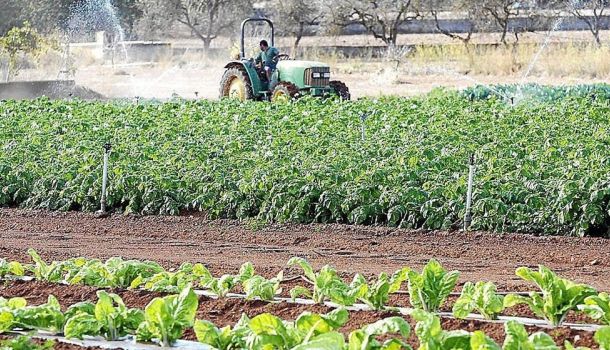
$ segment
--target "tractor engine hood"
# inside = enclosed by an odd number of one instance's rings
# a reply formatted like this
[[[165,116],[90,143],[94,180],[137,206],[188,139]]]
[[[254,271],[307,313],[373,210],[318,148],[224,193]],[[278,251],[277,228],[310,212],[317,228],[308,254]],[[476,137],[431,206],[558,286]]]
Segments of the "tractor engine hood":
[[[278,62],[278,68],[279,76],[281,81],[288,81],[294,83],[298,88],[321,87],[328,86],[330,78],[330,66],[324,63],[311,61],[287,60]]]

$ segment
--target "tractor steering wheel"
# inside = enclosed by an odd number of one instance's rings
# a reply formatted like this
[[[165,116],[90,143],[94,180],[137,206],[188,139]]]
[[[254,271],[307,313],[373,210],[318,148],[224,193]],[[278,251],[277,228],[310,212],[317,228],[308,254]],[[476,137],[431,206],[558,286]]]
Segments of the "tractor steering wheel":
[[[277,56],[277,60],[280,61],[291,60],[290,56],[287,54],[280,54]]]

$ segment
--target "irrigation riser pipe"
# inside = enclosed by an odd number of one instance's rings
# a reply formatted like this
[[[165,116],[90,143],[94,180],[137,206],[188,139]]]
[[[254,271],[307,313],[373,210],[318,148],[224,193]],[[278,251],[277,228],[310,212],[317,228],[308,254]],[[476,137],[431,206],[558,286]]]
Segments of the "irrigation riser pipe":
[[[508,316],[499,316],[497,320],[491,320],[485,319],[481,314],[470,314],[462,320],[473,321],[478,321],[484,323],[498,323],[503,324],[509,321],[516,321],[527,326],[534,326],[549,329],[554,329],[554,327],[544,320],[524,317]],[[254,298],[250,300],[262,301],[272,303],[284,303],[307,306],[320,305],[309,299],[296,298],[296,299],[281,297],[274,297],[271,301]],[[358,303],[351,306],[343,306],[326,300],[322,305],[333,309],[344,308],[349,311],[358,312],[371,312],[378,311],[365,304]],[[585,324],[563,323],[561,327],[582,331],[594,332],[604,326],[596,324]],[[416,309],[404,307],[394,307],[388,306],[386,310],[391,311],[395,311],[403,315],[408,316]],[[218,300],[219,296],[207,290],[193,289],[196,295]],[[237,293],[229,293],[224,297],[244,301],[249,300],[246,295]],[[440,312],[436,314],[442,318],[457,319],[451,312]],[[27,276],[25,277],[15,277],[8,280],[34,281],[35,278]],[[59,284],[72,285],[64,281]],[[136,290],[149,291],[142,288]],[[102,290],[108,288],[98,288]]]
[[[466,211],[464,219],[464,231],[468,231],[471,225],[472,221],[472,201],[474,180],[475,170],[475,157],[473,153],[469,160],[469,170],[467,190],[466,207]]]

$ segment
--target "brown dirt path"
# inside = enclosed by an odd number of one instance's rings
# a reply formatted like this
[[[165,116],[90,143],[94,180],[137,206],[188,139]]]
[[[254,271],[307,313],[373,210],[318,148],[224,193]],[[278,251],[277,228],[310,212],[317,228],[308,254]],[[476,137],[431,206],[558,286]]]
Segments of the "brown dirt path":
[[[167,266],[176,266],[185,261],[206,263],[214,273],[234,272],[243,262],[252,261],[261,274],[275,275],[293,255],[305,257],[318,267],[327,263],[348,274],[360,272],[370,275],[384,271],[391,272],[403,266],[420,269],[429,258],[436,258],[449,268],[462,271],[461,281],[490,280],[498,283],[500,289],[509,290],[528,288],[513,274],[516,266],[544,264],[566,277],[589,284],[601,290],[610,290],[610,240],[594,238],[536,237],[525,235],[496,235],[484,233],[437,232],[410,231],[385,228],[333,225],[273,225],[260,229],[253,229],[233,221],[210,221],[196,217],[129,217],[117,215],[102,220],[85,213],[62,213],[8,209],[0,209],[0,257],[29,261],[25,250],[30,247],[38,250],[45,259],[62,259],[78,256],[105,258],[117,256],[158,261]]]

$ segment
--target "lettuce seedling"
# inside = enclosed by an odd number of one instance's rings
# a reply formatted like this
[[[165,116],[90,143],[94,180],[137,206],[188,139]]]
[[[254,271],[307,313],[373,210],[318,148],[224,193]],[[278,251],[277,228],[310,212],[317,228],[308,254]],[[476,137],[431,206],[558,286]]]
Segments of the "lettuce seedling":
[[[262,314],[250,319],[244,314],[234,328],[226,327],[220,329],[210,322],[199,320],[195,321],[194,328],[198,341],[220,350],[233,349],[262,349],[266,348],[287,349],[343,349],[344,343],[343,335],[335,331],[341,327],[347,322],[349,315],[345,309],[337,309],[325,315],[320,315],[307,312],[302,313],[294,322],[284,321],[270,314]],[[340,348],[328,347],[341,344]]]
[[[552,270],[540,265],[538,273],[526,267],[521,267],[516,270],[516,275],[527,281],[534,282],[540,289],[542,293],[532,292],[527,297],[513,294],[507,295],[504,300],[504,307],[511,307],[518,304],[526,304],[537,316],[546,319],[553,326],[560,326],[564,320],[569,311],[577,309],[578,305],[582,304],[586,298],[596,294],[596,290],[588,285],[580,284],[558,277]]]
[[[604,292],[597,295],[587,297],[584,301],[584,305],[579,305],[578,309],[586,314],[593,319],[601,321],[604,325],[610,325],[610,298],[608,294]]]
[[[25,270],[24,266],[20,263],[15,261],[9,262],[4,259],[0,259],[0,278],[3,278],[8,275],[17,276],[24,276],[25,274]]]
[[[242,284],[247,300],[251,300],[257,298],[266,301],[272,301],[276,295],[280,294],[282,290],[280,286],[283,279],[283,271],[280,271],[276,277],[271,279],[267,279],[259,275],[253,276],[243,281]]]
[[[102,335],[108,340],[116,340],[127,335],[135,332],[140,324],[145,320],[144,313],[138,309],[131,309],[127,308],[122,300],[118,295],[101,291],[97,291],[98,301],[94,306],[89,303],[81,303],[73,305],[65,314],[69,316],[64,327],[64,333],[67,338],[73,338],[82,339],[84,335],[95,336]]]
[[[55,345],[56,344],[54,340],[46,340],[40,344],[34,341],[32,337],[26,336],[20,336],[10,339],[0,340],[0,350],[53,350]]]
[[[409,271],[408,276],[408,287],[411,303],[413,307],[429,312],[437,312],[446,299],[455,287],[460,273],[456,271],[447,272],[437,260],[431,259],[424,268],[421,275],[414,271]]]
[[[503,297],[497,294],[496,287],[492,282],[479,282],[475,284],[468,282],[464,284],[461,295],[456,301],[453,307],[453,315],[457,318],[461,319],[466,318],[474,309],[485,318],[489,320],[495,320],[500,313],[504,310]]]
[[[606,326],[601,328],[597,331],[596,332],[594,336],[594,340],[598,343],[599,347],[600,350],[610,350],[610,327]]]
[[[196,312],[198,307],[198,299],[190,285],[181,291],[180,295],[174,295],[153,299],[147,306],[144,311],[145,317],[145,321],[137,328],[136,337],[138,341],[151,341],[156,340],[161,346],[166,347],[171,346],[175,341],[181,337],[185,329],[193,326]]]
[[[353,284],[356,286],[365,286],[365,293],[358,299],[360,300],[375,310],[381,310],[385,308],[389,300],[390,295],[400,290],[402,283],[408,279],[408,273],[410,269],[406,267],[397,271],[390,277],[385,273],[381,273],[376,281],[372,285],[368,285],[364,276],[358,274],[355,276]]]
[[[0,334],[9,331],[13,328],[15,319],[13,312],[18,309],[23,308],[27,306],[27,301],[23,298],[18,297],[16,298],[6,299],[0,296]]]
[[[515,321],[508,321],[505,325],[505,329],[506,337],[503,346],[503,350],[520,350],[524,349],[529,350],[561,350],[555,343],[552,337],[543,332],[539,332],[529,335],[523,325]]]
[[[327,265],[323,267],[316,273],[308,262],[304,259],[298,257],[294,257],[287,262],[289,266],[299,265],[303,270],[306,278],[313,286],[313,291],[307,288],[300,286],[294,288],[289,292],[293,299],[303,296],[313,299],[317,303],[323,303],[326,299],[330,299],[331,301],[340,305],[347,306],[353,305],[357,300],[365,295],[368,287],[366,284],[362,284],[360,278],[355,278],[352,284],[348,285],[340,278],[336,270]]]
[[[250,320],[246,314],[242,314],[241,318],[236,325],[232,328],[229,326],[219,329],[214,323],[203,320],[196,320],[193,327],[198,341],[204,344],[209,345],[218,350],[237,349],[246,349],[246,338],[249,333],[249,328],[248,328]]]
[[[420,344],[419,350],[453,349],[470,349],[471,338],[471,334],[465,331],[460,330],[447,332],[442,329],[439,317],[433,314],[420,309],[416,309],[410,314],[417,322],[416,327],[416,334],[419,340]]]
[[[410,333],[410,327],[407,321],[401,317],[388,317],[390,318],[383,319],[350,333],[348,347],[349,350],[364,350],[401,349],[412,350],[411,346],[406,343],[401,339],[395,338],[386,340],[382,345],[376,338],[378,336],[386,336],[392,334],[397,334],[405,339],[409,337]]]
[[[54,296],[50,295],[46,304],[35,306],[29,306],[17,308],[12,311],[14,322],[13,324],[14,328],[20,328],[28,330],[43,330],[52,333],[60,333],[62,332],[65,319],[58,301]]]

